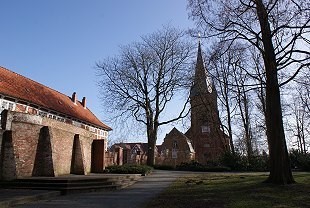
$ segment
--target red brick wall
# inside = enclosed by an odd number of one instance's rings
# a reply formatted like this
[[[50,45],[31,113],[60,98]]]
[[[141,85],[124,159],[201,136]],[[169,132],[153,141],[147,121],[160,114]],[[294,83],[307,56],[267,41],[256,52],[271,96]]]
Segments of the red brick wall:
[[[12,141],[14,150],[14,154],[16,162],[16,171],[17,171],[16,175],[19,176],[31,176],[32,174],[36,152],[40,130],[43,126],[28,123],[14,122],[12,122],[11,131],[12,129]]]
[[[69,174],[71,169],[71,162],[73,146],[74,137],[75,133],[66,131],[59,129],[50,127],[51,142],[52,150],[52,155],[54,170],[55,176],[67,174]]]
[[[72,153],[74,138],[75,134],[79,134],[81,151],[83,152],[83,166],[88,174],[91,170],[91,145],[95,135],[84,129],[52,119],[44,118],[39,116],[9,111],[7,118],[10,118],[6,126],[6,131],[11,131],[12,133],[11,143],[12,148],[9,147],[6,155],[0,159],[4,162],[3,169],[11,163],[16,165],[15,169],[10,167],[7,172],[1,170],[2,173],[8,177],[20,177],[31,176],[34,174],[51,176],[51,170],[55,177],[56,176],[66,174],[70,174],[71,168]],[[50,145],[50,151],[42,151],[38,153],[37,149],[40,137],[40,132],[43,128],[46,132],[43,134],[49,134],[48,138],[43,139],[44,146]],[[13,151],[13,158],[10,152]],[[8,148],[10,143],[7,143]],[[50,162],[52,164],[45,164]],[[35,164],[36,164],[36,168],[34,169]]]

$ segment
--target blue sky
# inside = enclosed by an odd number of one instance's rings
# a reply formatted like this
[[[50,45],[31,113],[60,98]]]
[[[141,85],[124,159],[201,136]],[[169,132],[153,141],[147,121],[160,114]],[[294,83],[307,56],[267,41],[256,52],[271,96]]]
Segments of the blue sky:
[[[90,0],[0,0],[0,65],[63,93],[69,96],[75,91],[80,101],[86,95],[88,106],[101,120],[105,122],[104,110],[98,98],[99,92],[96,82],[95,63],[109,56],[114,56],[118,54],[120,45],[130,44],[134,41],[140,41],[140,37],[151,33],[168,24],[183,29],[191,28],[193,24],[188,18],[186,7],[186,0]],[[115,130],[117,127],[112,126]]]

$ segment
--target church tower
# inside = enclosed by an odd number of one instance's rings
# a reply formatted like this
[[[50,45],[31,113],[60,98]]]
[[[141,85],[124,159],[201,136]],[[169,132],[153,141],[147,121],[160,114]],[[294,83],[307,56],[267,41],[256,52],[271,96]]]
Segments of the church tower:
[[[205,68],[202,56],[201,45],[199,41],[197,59],[195,70],[195,74],[192,86],[190,92],[191,116],[191,127],[186,134],[192,142],[195,152],[195,157],[198,162],[205,164],[209,161],[215,160],[219,158],[224,151],[227,144],[227,136],[221,131],[220,124],[221,124],[217,105],[217,94],[216,90],[209,73]]]

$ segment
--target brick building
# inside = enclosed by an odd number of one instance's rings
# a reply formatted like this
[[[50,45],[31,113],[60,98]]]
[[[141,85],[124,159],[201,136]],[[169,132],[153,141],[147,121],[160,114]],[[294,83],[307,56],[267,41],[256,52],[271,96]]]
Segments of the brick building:
[[[1,179],[6,180],[30,176],[55,176],[73,173],[78,174],[86,174],[90,172],[101,172],[105,166],[105,152],[108,134],[111,128],[99,120],[86,106],[86,99],[84,96],[82,101],[78,101],[75,91],[70,98],[63,94],[25,77],[0,66],[0,111],[1,115],[0,142],[1,149],[0,156],[0,167]]]
[[[178,129],[174,128],[165,136],[163,143],[160,147],[160,154],[158,158],[157,159],[157,164],[165,165],[174,166],[181,164],[183,162],[189,162],[195,159],[195,152],[190,140],[181,132]]]
[[[179,164],[183,162],[189,162],[195,158],[195,153],[190,141],[186,136],[175,128],[173,128],[171,132],[167,134],[162,144],[160,145],[156,145],[155,154],[156,165],[165,165],[174,166]],[[113,144],[109,150],[114,156],[114,164],[120,165],[125,164],[147,164],[148,143],[117,143]]]
[[[116,154],[113,154],[121,157],[116,159],[116,164],[144,164],[144,166],[147,162],[147,156],[148,144],[146,143],[117,143],[111,146],[110,151],[112,152],[116,152]]]
[[[229,139],[227,135],[221,130],[221,122],[219,116],[217,101],[217,93],[215,87],[209,74],[207,70],[205,69],[202,54],[200,42],[199,42],[196,66],[194,80],[190,93],[191,115],[191,128],[184,134],[191,140],[195,153],[195,160],[201,163],[205,164],[209,161],[216,160],[222,155],[224,151],[228,149],[228,144]]]

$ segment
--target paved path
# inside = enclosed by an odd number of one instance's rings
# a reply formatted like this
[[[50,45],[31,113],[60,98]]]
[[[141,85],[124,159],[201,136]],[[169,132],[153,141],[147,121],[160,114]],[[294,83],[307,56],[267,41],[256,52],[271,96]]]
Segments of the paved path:
[[[145,177],[133,185],[127,188],[121,190],[96,192],[84,193],[62,196],[55,197],[49,200],[35,202],[17,206],[15,207],[25,207],[48,208],[63,208],[61,207],[86,208],[86,207],[93,208],[136,208],[142,207],[145,203],[157,195],[170,185],[174,181],[179,177],[185,175],[186,172],[154,170],[152,174]]]

